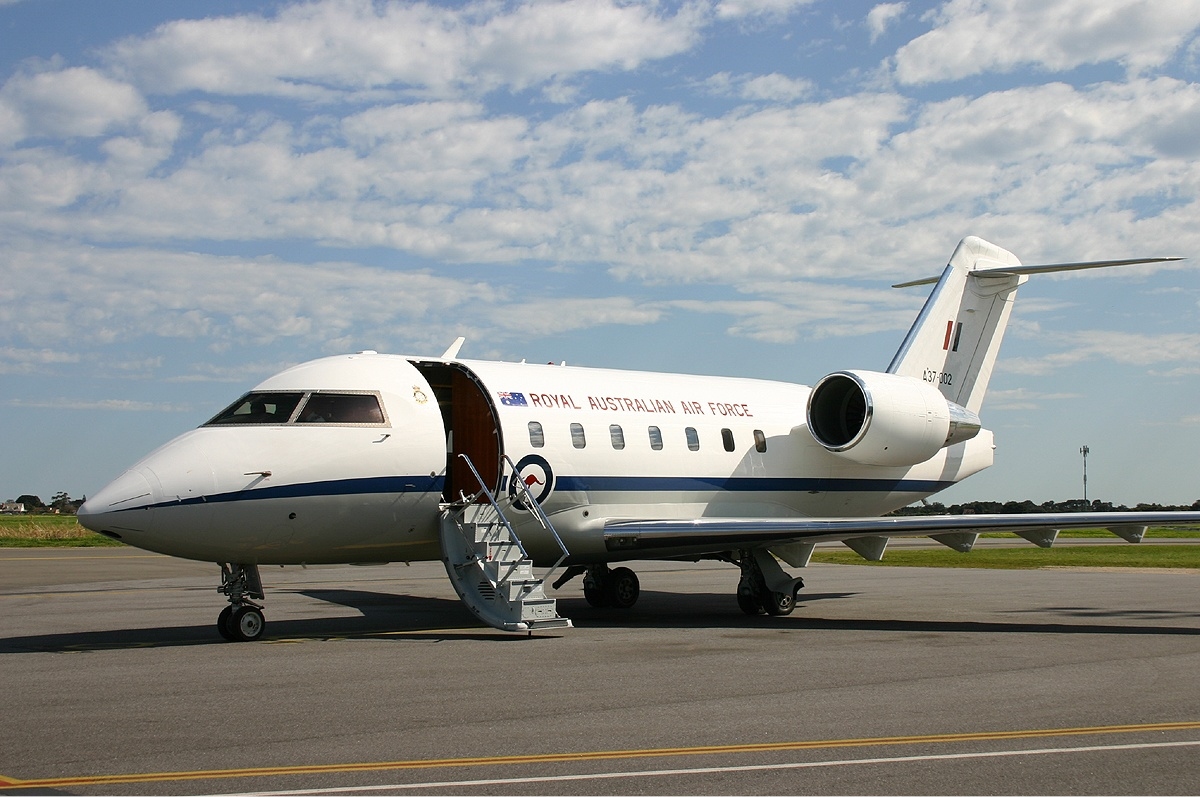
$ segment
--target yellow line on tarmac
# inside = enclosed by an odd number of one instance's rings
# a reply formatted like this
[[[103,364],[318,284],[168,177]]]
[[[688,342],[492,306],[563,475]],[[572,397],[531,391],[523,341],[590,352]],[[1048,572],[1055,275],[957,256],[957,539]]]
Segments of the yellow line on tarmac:
[[[313,774],[339,774],[460,767],[558,763],[681,756],[718,755],[859,747],[1010,740],[1071,736],[1200,730],[1200,721],[967,733],[784,742],[754,744],[557,753],[463,758],[406,760],[398,761],[203,770],[171,772],[100,775],[21,780],[0,775],[0,789],[19,787],[23,789],[75,787],[215,779],[274,777]]]

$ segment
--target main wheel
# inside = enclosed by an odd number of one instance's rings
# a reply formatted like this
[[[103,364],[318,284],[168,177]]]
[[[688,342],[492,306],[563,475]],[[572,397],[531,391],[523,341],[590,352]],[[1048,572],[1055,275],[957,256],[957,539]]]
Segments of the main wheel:
[[[589,577],[584,580],[583,590],[585,599],[589,605],[595,608],[601,608],[607,606],[606,592],[603,585],[595,582]]]
[[[217,629],[221,637],[228,641],[236,641],[229,627],[231,617],[233,610],[233,606],[226,606],[220,613],[217,622]]]
[[[233,610],[226,627],[235,641],[254,641],[261,637],[265,627],[265,621],[260,610],[252,606],[242,606]]]
[[[612,571],[608,576],[605,592],[609,604],[617,608],[630,608],[635,604],[640,594],[640,584],[638,578],[634,572],[628,568],[621,567]]]
[[[777,592],[770,592],[764,601],[764,607],[768,614],[776,616],[783,616],[791,614],[795,608],[796,603],[793,595]]]
[[[738,604],[740,609],[747,615],[756,616],[762,613],[763,609],[760,602],[753,589],[748,585],[739,584],[736,594]]]

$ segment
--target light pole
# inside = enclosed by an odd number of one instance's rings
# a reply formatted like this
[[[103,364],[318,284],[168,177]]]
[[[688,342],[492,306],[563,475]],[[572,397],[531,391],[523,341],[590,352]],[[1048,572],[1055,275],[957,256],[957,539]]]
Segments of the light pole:
[[[1087,502],[1087,471],[1086,469],[1087,457],[1090,452],[1090,449],[1086,444],[1080,448],[1080,453],[1082,454],[1083,462],[1083,498],[1086,505]]]

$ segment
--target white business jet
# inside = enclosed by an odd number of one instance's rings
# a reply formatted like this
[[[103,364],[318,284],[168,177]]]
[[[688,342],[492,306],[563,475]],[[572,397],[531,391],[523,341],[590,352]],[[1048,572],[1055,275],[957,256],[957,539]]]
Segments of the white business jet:
[[[556,588],[578,575],[590,605],[629,608],[639,597],[639,578],[621,562],[652,559],[725,561],[740,568],[736,600],[746,614],[791,613],[803,582],[782,567],[805,567],[816,543],[839,540],[869,560],[880,560],[891,536],[926,536],[966,553],[983,531],[1010,531],[1047,548],[1061,529],[1102,526],[1135,543],[1149,524],[1200,525],[1200,512],[879,517],[937,492],[991,465],[994,446],[978,415],[1018,287],[1032,274],[1177,259],[1161,258],[1030,266],[998,247],[972,236],[961,242],[941,276],[908,284],[937,284],[887,371],[839,370],[808,386],[768,381],[458,359],[461,338],[440,358],[361,353],[306,362],[272,376],[205,423],[152,452],[87,501],[78,514],[83,526],[139,548],[220,564],[226,606],[216,626],[226,639],[246,641],[263,634],[261,566],[442,560],[459,596],[482,621],[510,632],[569,626],[542,587],[553,571],[564,568]]]

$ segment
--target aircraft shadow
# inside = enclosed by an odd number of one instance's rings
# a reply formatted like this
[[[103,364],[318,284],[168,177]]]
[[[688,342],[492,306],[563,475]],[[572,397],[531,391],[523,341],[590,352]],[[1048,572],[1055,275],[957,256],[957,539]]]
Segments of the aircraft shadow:
[[[642,591],[642,599],[634,609],[626,610],[590,607],[583,599],[558,597],[560,614],[571,617],[576,624],[591,627],[621,627],[644,626],[670,628],[784,628],[792,630],[948,633],[1081,634],[1200,636],[1200,627],[1182,627],[1146,623],[1155,620],[1200,618],[1196,612],[1163,610],[1148,613],[1144,610],[1116,611],[1069,607],[1048,608],[1042,611],[1082,618],[1100,618],[1129,621],[1121,624],[1108,623],[1020,620],[1008,621],[978,621],[860,618],[825,618],[813,616],[819,609],[817,602],[855,597],[855,593],[809,593],[803,596],[793,614],[784,617],[748,616],[740,611],[733,596],[724,594],[682,595]],[[1035,614],[1036,610],[1018,610],[1014,614]]]
[[[581,597],[557,596],[560,613],[581,628],[675,628],[768,629],[962,634],[967,633],[1155,635],[1167,636],[1200,636],[1200,628],[1151,624],[1152,621],[1196,617],[1197,613],[1166,610],[1101,611],[1084,607],[1058,607],[1045,610],[1085,619],[1126,620],[1121,624],[1111,623],[1016,620],[1012,622],[813,617],[821,602],[855,597],[855,593],[808,593],[793,614],[785,617],[747,616],[740,611],[732,594],[684,594],[644,591],[637,607],[629,610],[592,607]],[[456,639],[508,643],[528,641],[528,635],[499,632],[481,625],[458,600],[344,589],[300,590],[295,594],[357,610],[358,616],[272,619],[267,605],[267,629],[259,644],[294,641],[379,638],[399,641]],[[43,652],[74,652],[231,644],[219,637],[213,622],[201,625],[100,630],[0,638],[0,654]],[[533,639],[553,639],[571,631],[534,634]],[[1019,610],[1013,614],[1030,614],[1033,610]]]
[[[349,590],[302,590],[296,592],[321,601],[354,608],[362,612],[361,616],[316,617],[309,619],[272,619],[269,600],[265,609],[267,620],[266,630],[258,644],[274,642],[382,637],[401,634],[403,639],[443,639],[452,633],[455,639],[494,639],[500,641],[525,637],[496,631],[482,625],[456,600]],[[99,630],[0,638],[0,654],[39,652],[70,652],[234,644],[221,638],[215,627],[216,612],[222,607],[214,603],[213,622],[201,625]]]

